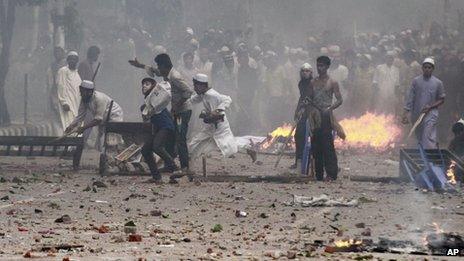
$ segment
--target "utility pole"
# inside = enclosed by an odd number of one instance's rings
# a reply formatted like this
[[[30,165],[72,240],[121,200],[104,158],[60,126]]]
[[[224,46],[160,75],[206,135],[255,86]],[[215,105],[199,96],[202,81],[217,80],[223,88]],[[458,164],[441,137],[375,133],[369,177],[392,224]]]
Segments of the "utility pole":
[[[64,11],[65,5],[64,0],[56,0],[55,2],[55,6],[52,10],[53,35],[53,42],[55,47],[60,47],[65,48],[65,44],[64,23]]]

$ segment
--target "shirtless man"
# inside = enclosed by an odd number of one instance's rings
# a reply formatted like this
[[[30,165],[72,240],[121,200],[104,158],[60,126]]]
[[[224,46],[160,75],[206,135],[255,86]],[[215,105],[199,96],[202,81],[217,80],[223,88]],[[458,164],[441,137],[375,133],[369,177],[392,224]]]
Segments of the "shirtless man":
[[[309,113],[309,117],[312,134],[311,140],[313,151],[313,156],[315,160],[315,167],[316,179],[319,181],[323,180],[325,168],[327,175],[326,181],[336,180],[338,172],[338,163],[334,145],[334,141],[333,130],[336,130],[342,138],[343,134],[333,116],[333,110],[339,107],[343,102],[338,83],[329,77],[327,73],[331,60],[326,56],[321,56],[317,58],[317,65],[318,77],[312,80],[312,85],[314,89],[313,99],[313,107]],[[333,97],[337,100],[333,104]]]

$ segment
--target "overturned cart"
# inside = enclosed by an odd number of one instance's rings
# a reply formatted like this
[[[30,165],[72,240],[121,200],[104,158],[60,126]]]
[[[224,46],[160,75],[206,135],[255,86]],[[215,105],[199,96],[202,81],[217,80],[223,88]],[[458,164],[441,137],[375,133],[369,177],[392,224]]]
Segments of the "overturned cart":
[[[457,156],[451,152],[445,149],[424,149],[419,145],[419,149],[400,149],[400,179],[404,181],[410,181],[415,183],[420,188],[432,190],[455,190],[454,186],[458,180],[462,180],[462,174],[464,170],[464,162]]]
[[[149,170],[147,165],[141,156],[140,150],[145,140],[151,136],[151,124],[139,122],[107,122],[105,130],[105,146],[107,150],[103,152],[100,158],[100,174],[105,175],[149,175]],[[203,169],[193,177],[202,181],[223,182],[262,182],[262,181],[283,183],[292,182],[304,182],[309,181],[311,177],[304,175],[253,175],[251,176],[243,175],[221,174],[208,172],[207,169],[206,160],[203,160]],[[116,145],[112,137],[116,133],[123,139],[123,144]]]

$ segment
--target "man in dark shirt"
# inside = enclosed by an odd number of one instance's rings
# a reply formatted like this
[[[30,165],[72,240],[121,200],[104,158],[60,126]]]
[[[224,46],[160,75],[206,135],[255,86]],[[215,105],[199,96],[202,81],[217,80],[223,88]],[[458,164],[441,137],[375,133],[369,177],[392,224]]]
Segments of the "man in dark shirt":
[[[449,150],[459,157],[463,159],[464,159],[464,123],[460,121],[455,123],[452,127],[452,132],[454,133],[454,137],[452,141],[450,142],[449,146]]]
[[[300,96],[294,118],[297,123],[297,125],[294,137],[295,139],[296,150],[295,155],[295,164],[290,167],[292,169],[299,169],[303,155],[303,151],[305,146],[306,140],[305,142],[306,125],[307,113],[303,104],[303,100],[307,97],[312,98],[311,82],[312,78],[312,68],[310,64],[304,63],[301,68],[300,73],[301,78],[298,85]]]
[[[87,59],[79,64],[78,71],[79,75],[83,81],[84,80],[94,81],[93,77],[94,73],[95,70],[94,65],[97,61],[100,53],[100,48],[96,46],[92,46],[88,48],[87,55]]]

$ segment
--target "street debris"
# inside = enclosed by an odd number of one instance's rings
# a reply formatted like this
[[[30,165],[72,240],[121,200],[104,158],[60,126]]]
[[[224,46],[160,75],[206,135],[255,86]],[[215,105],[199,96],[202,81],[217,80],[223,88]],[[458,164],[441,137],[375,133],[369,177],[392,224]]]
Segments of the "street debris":
[[[70,224],[72,221],[70,216],[66,214],[66,215],[61,216],[61,217],[56,219],[55,222],[56,223]]]
[[[323,194],[317,197],[309,197],[303,196],[293,195],[293,199],[292,202],[286,204],[292,206],[298,205],[304,207],[323,207],[321,206],[330,207],[336,206],[341,207],[351,207],[358,206],[359,203],[357,199],[348,200],[348,199],[343,198],[333,199],[329,198],[329,196],[325,194]]]

